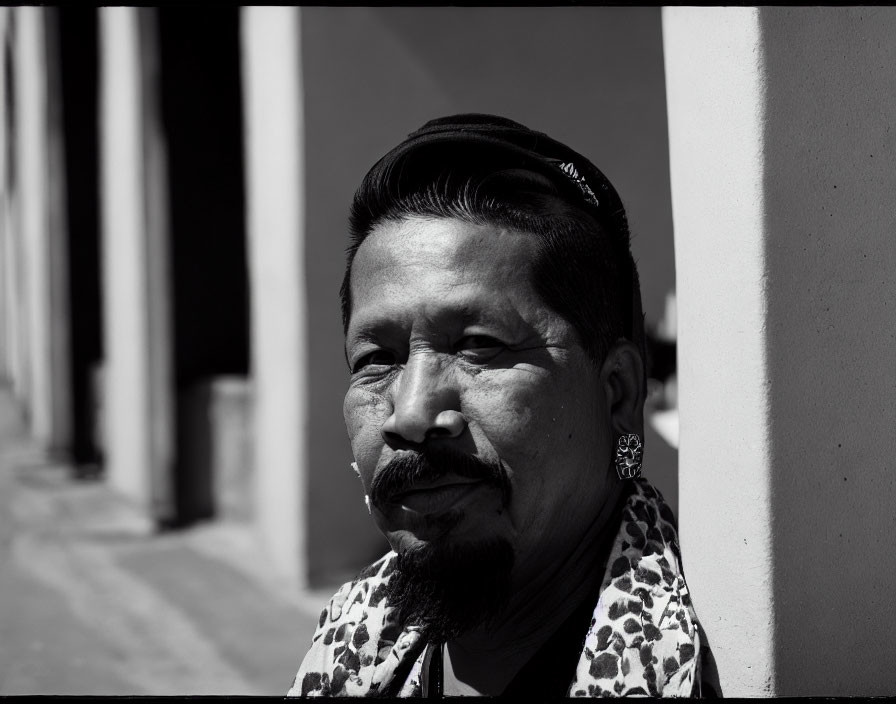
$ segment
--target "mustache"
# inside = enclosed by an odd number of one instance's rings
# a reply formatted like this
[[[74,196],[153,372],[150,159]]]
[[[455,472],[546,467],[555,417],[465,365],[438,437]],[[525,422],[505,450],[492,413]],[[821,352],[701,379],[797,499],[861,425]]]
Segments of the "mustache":
[[[393,496],[412,489],[417,483],[435,481],[449,474],[471,479],[485,481],[501,488],[505,505],[509,499],[510,486],[509,481],[500,461],[488,461],[475,456],[443,448],[427,448],[420,452],[409,452],[398,455],[388,462],[373,478],[369,493],[371,502],[376,505],[382,505],[389,502]]]

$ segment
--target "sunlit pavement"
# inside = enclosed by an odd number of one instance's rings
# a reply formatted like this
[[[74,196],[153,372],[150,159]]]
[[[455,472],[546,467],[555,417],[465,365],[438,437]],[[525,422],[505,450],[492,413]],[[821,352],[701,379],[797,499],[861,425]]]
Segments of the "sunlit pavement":
[[[143,515],[101,481],[72,479],[70,469],[50,463],[25,436],[19,412],[6,391],[0,391],[0,695],[27,694],[164,695],[187,694],[284,694],[308,644],[320,610],[333,589],[300,594],[276,578],[245,526],[211,523],[189,530],[157,534]]]

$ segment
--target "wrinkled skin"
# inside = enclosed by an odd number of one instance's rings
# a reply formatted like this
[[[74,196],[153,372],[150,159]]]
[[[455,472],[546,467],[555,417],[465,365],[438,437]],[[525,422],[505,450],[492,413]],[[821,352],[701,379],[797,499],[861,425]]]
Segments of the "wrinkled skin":
[[[411,218],[377,225],[357,251],[351,281],[353,305],[346,341],[347,360],[354,370],[344,404],[344,416],[365,491],[369,492],[372,478],[397,453],[417,450],[425,443],[442,444],[489,461],[500,461],[511,486],[510,502],[503,506],[500,492],[491,486],[451,488],[446,492],[421,491],[412,499],[372,506],[374,520],[397,552],[439,538],[459,543],[484,538],[503,538],[512,544],[516,558],[512,582],[522,589],[542,590],[567,568],[572,553],[602,528],[594,523],[618,489],[616,476],[609,471],[614,436],[621,432],[642,432],[640,417],[643,395],[638,388],[639,358],[631,343],[618,342],[600,368],[588,358],[572,325],[542,302],[532,287],[530,269],[537,240],[529,234],[448,219]],[[462,518],[446,524],[444,516],[450,503]]]

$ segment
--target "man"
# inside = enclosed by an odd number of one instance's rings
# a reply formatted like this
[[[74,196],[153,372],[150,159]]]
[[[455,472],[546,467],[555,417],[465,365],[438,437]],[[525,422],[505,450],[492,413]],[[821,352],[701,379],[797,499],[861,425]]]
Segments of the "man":
[[[340,589],[325,609],[290,695],[436,696],[457,694],[522,696],[697,695],[711,668],[706,642],[687,594],[672,513],[640,473],[645,390],[643,321],[637,273],[630,250],[625,211],[613,187],[591,163],[566,146],[510,120],[486,115],[460,115],[431,121],[380,160],[366,176],[353,202],[348,263],[342,289],[345,354],[352,375],[343,410],[368,508],[393,550]]]

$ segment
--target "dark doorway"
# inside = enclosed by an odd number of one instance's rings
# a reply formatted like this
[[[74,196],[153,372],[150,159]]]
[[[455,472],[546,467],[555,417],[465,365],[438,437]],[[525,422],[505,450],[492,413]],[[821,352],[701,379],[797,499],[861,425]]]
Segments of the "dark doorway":
[[[249,363],[248,286],[244,228],[244,198],[239,36],[239,7],[218,8],[165,6],[158,10],[161,104],[168,155],[172,282],[173,357],[177,399],[175,489],[178,523],[183,524],[215,514],[211,443],[210,381],[222,375],[247,376]]]
[[[64,140],[68,250],[68,295],[69,299],[72,438],[71,453],[76,476],[95,476],[98,472],[101,458],[94,430],[97,404],[95,378],[103,354],[102,343],[101,290],[98,200],[98,21],[96,8],[64,6],[58,9],[58,40]]]

